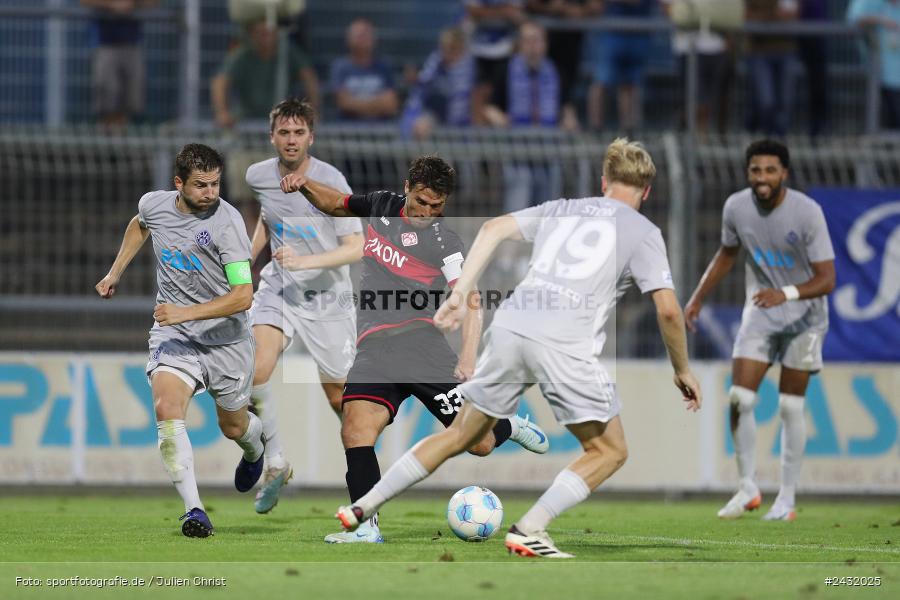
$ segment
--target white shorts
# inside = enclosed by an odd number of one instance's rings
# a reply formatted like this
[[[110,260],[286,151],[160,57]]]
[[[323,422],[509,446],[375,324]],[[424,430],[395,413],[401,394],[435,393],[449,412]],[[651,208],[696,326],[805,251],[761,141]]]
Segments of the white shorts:
[[[772,364],[777,362],[788,368],[802,371],[819,372],[823,366],[822,348],[826,331],[805,330],[798,333],[757,333],[750,327],[741,326],[735,341],[732,358],[744,358]]]
[[[320,372],[334,380],[344,380],[353,364],[356,353],[356,318],[354,310],[348,311],[345,317],[337,319],[311,319],[300,315],[298,311],[294,310],[270,287],[261,287],[254,296],[253,304],[249,312],[250,325],[269,325],[279,329],[288,340],[287,349],[293,342],[295,338],[299,338],[312,356]]]
[[[150,357],[145,370],[150,381],[154,372],[160,370],[174,372],[186,383],[194,381],[194,395],[208,390],[218,406],[227,411],[238,410],[249,403],[254,367],[255,345],[252,337],[232,344],[214,346],[198,344],[172,328],[152,329],[149,343]]]
[[[595,357],[581,359],[571,356],[500,327],[492,327],[487,331],[485,348],[478,361],[473,378],[459,386],[462,396],[482,412],[498,419],[511,418],[516,414],[522,393],[536,383],[550,405],[555,417],[560,424],[565,425],[594,421],[607,422],[620,413],[621,407],[615,388],[606,370]]]

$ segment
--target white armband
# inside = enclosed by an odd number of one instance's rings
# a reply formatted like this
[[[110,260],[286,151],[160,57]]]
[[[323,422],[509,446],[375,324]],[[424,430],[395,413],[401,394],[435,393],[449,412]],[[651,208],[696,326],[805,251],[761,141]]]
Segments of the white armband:
[[[798,300],[800,296],[798,288],[794,285],[782,286],[781,290],[785,295],[787,301]]]

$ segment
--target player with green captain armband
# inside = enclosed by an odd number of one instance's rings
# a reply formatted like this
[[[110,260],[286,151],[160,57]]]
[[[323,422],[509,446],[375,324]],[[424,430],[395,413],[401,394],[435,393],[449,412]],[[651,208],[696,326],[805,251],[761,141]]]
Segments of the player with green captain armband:
[[[146,370],[152,389],[162,461],[185,505],[181,532],[188,537],[208,537],[214,531],[199,496],[193,466],[193,452],[185,427],[185,415],[191,398],[207,389],[215,400],[219,426],[225,436],[235,441],[243,453],[235,473],[235,487],[242,492],[250,491],[262,474],[264,447],[261,421],[247,410],[254,366],[254,346],[246,312],[251,304],[253,292],[250,265],[250,243],[240,212],[218,196],[223,160],[215,150],[202,144],[187,144],[175,160],[175,191],[155,191],[144,195],[139,202],[138,213],[128,224],[120,250],[108,274],[95,287],[103,298],[112,298],[124,270],[150,236],[157,261],[158,292],[149,342],[150,357]]]

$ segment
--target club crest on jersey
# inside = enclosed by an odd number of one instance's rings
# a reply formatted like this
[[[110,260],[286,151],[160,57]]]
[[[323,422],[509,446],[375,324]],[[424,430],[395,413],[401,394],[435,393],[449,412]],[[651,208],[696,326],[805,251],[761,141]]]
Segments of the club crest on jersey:
[[[209,245],[211,241],[211,234],[205,229],[200,231],[195,234],[195,240],[198,245],[202,247],[205,247]]]
[[[799,240],[799,236],[795,231],[791,230],[786,237],[786,240],[788,244],[795,245]]]
[[[404,247],[412,246],[418,244],[417,232],[405,232],[401,234],[401,242]]]

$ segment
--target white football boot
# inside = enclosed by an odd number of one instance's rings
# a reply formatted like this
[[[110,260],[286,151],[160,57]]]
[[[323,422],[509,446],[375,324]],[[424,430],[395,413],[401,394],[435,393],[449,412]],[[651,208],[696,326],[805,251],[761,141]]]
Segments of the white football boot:
[[[740,517],[747,511],[752,511],[758,509],[761,504],[761,495],[758,489],[748,492],[743,489],[739,489],[724,507],[718,511],[718,517],[724,519],[735,519]]]
[[[556,546],[546,531],[541,531],[535,532],[531,535],[527,535],[519,530],[514,524],[510,529],[505,538],[505,545],[509,553],[524,557],[558,558],[559,559],[574,558],[574,555],[560,551]]]

